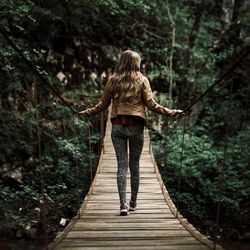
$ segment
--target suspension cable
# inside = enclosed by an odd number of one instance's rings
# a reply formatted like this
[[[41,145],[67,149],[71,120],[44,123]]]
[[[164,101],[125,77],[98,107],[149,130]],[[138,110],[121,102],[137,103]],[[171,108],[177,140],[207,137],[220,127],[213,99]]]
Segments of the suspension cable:
[[[74,153],[75,162],[76,176],[76,182],[77,190],[78,206],[78,217],[80,220],[81,214],[80,208],[81,206],[81,200],[80,189],[79,172],[79,168],[77,152],[77,144],[76,127],[76,118],[77,117],[73,116],[74,129],[75,135],[74,150],[75,148]]]
[[[90,175],[90,179],[92,185],[93,177],[93,171],[92,156],[92,152],[91,137],[91,127],[90,118],[88,121],[88,133],[89,149],[89,159]]]
[[[186,116],[184,116],[183,126],[182,135],[181,148],[180,157],[180,161],[178,177],[178,191],[177,206],[176,217],[178,217],[179,209],[180,197],[181,189],[182,173],[183,160],[184,152],[184,144],[186,128]]]
[[[223,150],[223,157],[219,174],[219,198],[217,206],[216,217],[214,233],[214,248],[212,249],[216,250],[216,247],[218,240],[219,225],[221,210],[221,196],[222,196],[224,192],[224,188],[225,184],[224,182],[225,170],[227,158],[228,143],[229,127],[232,124],[229,124],[228,116],[229,118],[230,116],[230,114],[229,114],[228,114],[226,118],[226,132]],[[228,111],[230,112],[232,109],[232,97],[233,85],[233,81],[231,81],[230,88],[230,93]]]
[[[56,90],[46,79],[44,76],[42,76],[30,60],[29,61],[23,53],[10,38],[6,33],[6,32],[1,29],[0,28],[0,32],[3,36],[9,43],[12,47],[21,57],[32,70],[39,78],[50,90],[53,94],[59,98],[64,104],[65,105],[71,110],[73,114],[77,114],[77,113],[67,102]]]

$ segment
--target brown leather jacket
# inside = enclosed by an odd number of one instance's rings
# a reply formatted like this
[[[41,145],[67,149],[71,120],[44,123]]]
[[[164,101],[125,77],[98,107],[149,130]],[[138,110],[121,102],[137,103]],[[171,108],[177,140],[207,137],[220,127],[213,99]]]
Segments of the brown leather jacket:
[[[144,108],[146,107],[151,111],[164,115],[171,116],[175,114],[175,110],[171,110],[167,108],[160,105],[154,100],[152,91],[149,82],[148,78],[144,76],[141,82],[141,94],[135,97],[132,102],[128,103],[121,102],[117,99],[113,99],[112,96],[113,96],[111,88],[109,84],[106,84],[103,95],[99,103],[95,106],[86,110],[86,114],[91,115],[95,114],[108,108],[112,99],[113,102],[111,114],[111,118],[117,117],[119,115],[132,115],[141,117],[147,121],[146,113]]]

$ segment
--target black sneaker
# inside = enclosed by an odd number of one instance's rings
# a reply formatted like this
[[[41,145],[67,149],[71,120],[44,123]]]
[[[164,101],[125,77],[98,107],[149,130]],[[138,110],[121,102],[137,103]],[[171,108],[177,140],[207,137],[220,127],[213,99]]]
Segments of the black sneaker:
[[[128,208],[126,204],[122,204],[120,207],[120,214],[121,216],[125,216],[129,214],[128,212]]]
[[[136,202],[134,202],[130,201],[129,210],[130,211],[135,211],[136,210],[136,206],[137,206]]]

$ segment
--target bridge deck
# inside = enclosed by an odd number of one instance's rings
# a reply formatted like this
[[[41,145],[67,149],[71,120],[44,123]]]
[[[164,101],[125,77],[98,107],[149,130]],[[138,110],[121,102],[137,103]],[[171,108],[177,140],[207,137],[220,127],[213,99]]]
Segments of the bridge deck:
[[[98,174],[96,176],[91,189],[82,206],[80,219],[76,217],[72,221],[61,235],[58,236],[56,240],[50,247],[59,250],[108,249],[160,249],[183,250],[201,250],[210,249],[212,245],[210,241],[202,235],[179,214],[178,219],[174,215],[176,211],[174,206],[162,182],[152,154],[149,153],[149,138],[147,132],[145,134],[145,143],[141,159],[141,166],[140,189],[138,196],[138,209],[134,212],[130,212],[130,216],[119,216],[119,200],[116,183],[116,159],[110,137],[110,125],[108,122],[104,146],[105,153],[100,158]],[[130,181],[128,175],[127,192],[130,191]],[[130,193],[128,192],[127,198],[129,202]]]

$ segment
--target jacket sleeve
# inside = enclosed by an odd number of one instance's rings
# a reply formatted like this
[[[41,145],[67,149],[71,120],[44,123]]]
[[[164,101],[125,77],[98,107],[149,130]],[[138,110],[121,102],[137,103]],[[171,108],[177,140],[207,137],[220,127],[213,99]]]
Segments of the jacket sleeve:
[[[112,93],[109,82],[107,83],[104,89],[103,95],[101,99],[94,107],[90,108],[87,109],[86,112],[87,115],[93,115],[99,112],[103,111],[107,108],[108,108],[111,102],[112,97]]]
[[[142,95],[145,106],[151,111],[164,115],[166,115],[170,116],[174,115],[175,111],[176,110],[172,110],[160,105],[154,100],[152,90],[149,83],[149,81],[145,76],[144,82],[143,80],[142,91]]]

